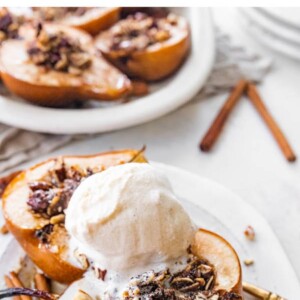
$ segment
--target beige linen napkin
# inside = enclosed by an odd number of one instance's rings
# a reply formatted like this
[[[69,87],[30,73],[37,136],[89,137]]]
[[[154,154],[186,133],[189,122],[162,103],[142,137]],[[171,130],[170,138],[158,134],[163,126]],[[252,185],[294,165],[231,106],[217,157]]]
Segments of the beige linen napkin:
[[[216,29],[216,61],[212,72],[205,86],[195,98],[195,102],[210,95],[222,92],[234,86],[239,79],[244,76],[257,82],[261,81],[271,66],[271,60],[268,58],[262,58],[257,55],[248,53],[243,47],[233,45],[228,36]],[[0,174],[24,162],[50,152],[71,142],[79,138],[85,138],[85,136],[60,135],[40,134],[14,128],[0,124]]]

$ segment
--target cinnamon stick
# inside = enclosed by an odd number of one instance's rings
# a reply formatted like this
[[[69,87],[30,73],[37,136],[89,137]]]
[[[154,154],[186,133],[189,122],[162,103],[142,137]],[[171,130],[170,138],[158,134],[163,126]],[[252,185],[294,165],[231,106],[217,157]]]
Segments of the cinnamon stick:
[[[15,287],[12,281],[9,276],[5,275],[4,278],[7,288],[11,288]],[[16,300],[21,300],[20,296],[15,296],[11,299]]]
[[[222,130],[228,117],[238,101],[241,97],[245,90],[247,86],[247,81],[242,79],[238,83],[232,91],[227,100],[223,106],[207,132],[201,142],[199,146],[202,151],[209,151],[216,141]]]
[[[10,274],[11,280],[15,288],[16,287],[24,287],[21,281],[18,276],[15,272],[10,272]],[[22,295],[20,297],[21,300],[32,300],[32,298],[30,296]]]
[[[35,287],[36,289],[48,292],[50,292],[50,289],[46,278],[43,274],[39,273],[37,273],[34,278],[35,283]]]
[[[247,87],[247,94],[252,103],[253,104],[272,133],[278,144],[286,158],[289,162],[293,162],[296,161],[296,156],[286,138],[283,133],[263,102],[257,90],[255,85],[251,83],[249,83]]]

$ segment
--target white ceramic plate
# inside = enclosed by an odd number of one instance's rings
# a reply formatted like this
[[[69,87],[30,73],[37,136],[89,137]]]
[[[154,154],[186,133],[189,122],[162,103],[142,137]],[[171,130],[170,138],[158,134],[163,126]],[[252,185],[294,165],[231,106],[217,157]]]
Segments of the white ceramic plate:
[[[264,11],[259,8],[248,8],[239,8],[240,12],[244,14],[255,23],[262,28],[279,39],[283,41],[292,45],[300,48],[300,30],[286,25],[277,21],[273,18],[269,17],[269,15],[264,13]]]
[[[201,88],[205,82],[212,68],[213,64],[215,51],[214,46],[214,32],[212,23],[210,10],[207,8],[180,8],[174,9],[177,13],[186,17],[190,23],[192,39],[192,50],[188,58],[178,72],[169,79],[160,84],[155,86],[153,92],[146,96],[131,102],[112,106],[83,109],[55,109],[38,107],[11,97],[0,97],[0,121],[6,124],[33,131],[62,134],[91,133],[111,131],[143,123],[162,116],[174,110],[189,101]]]
[[[259,42],[269,48],[277,52],[296,60],[300,60],[300,46],[297,46],[296,43],[292,43],[286,39],[282,39],[282,37],[277,35],[270,31],[266,28],[262,26],[254,20],[250,14],[246,13],[240,13],[238,16],[241,23],[244,29],[254,38]],[[246,11],[248,10],[243,10]]]
[[[298,7],[264,7],[260,8],[260,10],[271,18],[272,18],[278,22],[295,29],[300,30],[300,8]]]
[[[254,283],[273,291],[279,293],[287,299],[292,300],[297,300],[300,293],[300,289],[298,281],[294,271],[281,246],[269,225],[265,220],[256,210],[230,191],[216,183],[180,169],[159,163],[152,163],[162,170],[169,178],[175,191],[183,205],[198,226],[212,230],[219,233],[232,243],[239,255],[242,261],[247,258],[252,258],[256,263],[250,267],[243,267],[243,274],[244,280]],[[2,288],[4,284],[2,279],[4,274],[10,271],[14,266],[18,264],[19,258],[23,253],[15,241],[9,235],[0,237],[0,287]],[[247,225],[251,225],[255,228],[256,234],[256,242],[250,242],[244,237],[243,232]]]

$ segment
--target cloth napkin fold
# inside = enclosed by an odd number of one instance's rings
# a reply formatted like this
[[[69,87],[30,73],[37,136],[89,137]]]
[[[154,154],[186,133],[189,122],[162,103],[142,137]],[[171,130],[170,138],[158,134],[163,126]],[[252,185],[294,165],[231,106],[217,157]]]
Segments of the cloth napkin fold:
[[[242,47],[234,45],[228,36],[216,29],[216,60],[212,72],[205,85],[193,101],[196,101],[214,94],[220,93],[232,88],[241,77],[245,77],[256,82],[260,82],[264,77],[270,68],[272,63],[269,58],[261,57],[255,54],[251,54]],[[35,133],[0,124],[0,174],[24,162],[50,152],[75,140],[84,138],[89,136],[67,135],[55,135]]]

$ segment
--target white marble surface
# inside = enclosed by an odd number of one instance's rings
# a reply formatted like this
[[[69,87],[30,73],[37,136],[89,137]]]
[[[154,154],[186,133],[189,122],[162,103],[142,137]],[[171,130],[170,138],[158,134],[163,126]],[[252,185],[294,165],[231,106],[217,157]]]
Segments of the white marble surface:
[[[141,147],[143,143],[147,145],[147,155],[150,159],[181,167],[214,180],[228,187],[257,209],[268,221],[282,244],[300,279],[300,163],[289,164],[284,159],[277,145],[251,104],[245,98],[239,103],[228,122],[226,127],[218,142],[211,153],[201,153],[198,149],[198,144],[227,95],[221,95],[195,104],[190,104],[171,114],[153,122],[132,128],[102,135],[83,142],[76,143],[58,151],[55,153],[72,153],[77,154],[92,153],[104,150],[131,147]],[[286,134],[300,159],[300,64],[289,59],[275,54],[259,45],[253,40],[245,35],[237,22],[236,11],[231,8],[218,8],[213,10],[216,22],[222,30],[228,32],[237,44],[245,45],[252,50],[275,58],[276,62],[274,68],[259,89],[268,107]]]

